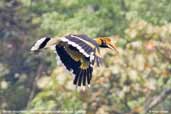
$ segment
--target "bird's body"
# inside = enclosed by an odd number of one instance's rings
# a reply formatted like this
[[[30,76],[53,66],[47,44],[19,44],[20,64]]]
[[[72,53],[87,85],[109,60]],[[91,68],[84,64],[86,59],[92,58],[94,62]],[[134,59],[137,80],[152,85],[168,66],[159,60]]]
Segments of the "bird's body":
[[[71,34],[63,37],[57,38],[52,38],[46,37],[41,39],[37,41],[31,49],[31,51],[37,51],[43,48],[47,48],[52,46],[55,47],[56,52],[60,59],[62,63],[63,63],[67,70],[71,71],[74,76],[74,79],[73,84],[79,86],[86,86],[86,85],[90,86],[90,82],[92,78],[92,74],[94,65],[97,64],[98,67],[101,63],[100,51],[99,47],[105,46],[105,44],[104,43],[110,42],[109,39],[104,40],[101,38],[94,40],[85,35],[75,35]],[[107,43],[114,47],[111,48],[115,48],[111,43]]]

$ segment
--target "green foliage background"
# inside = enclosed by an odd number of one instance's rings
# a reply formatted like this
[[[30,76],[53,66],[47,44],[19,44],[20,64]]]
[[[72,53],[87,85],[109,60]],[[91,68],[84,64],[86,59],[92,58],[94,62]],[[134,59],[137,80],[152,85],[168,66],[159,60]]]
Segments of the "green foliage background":
[[[0,3],[0,85],[0,111],[5,110],[62,110],[85,110],[86,114],[123,114],[144,113],[144,111],[157,95],[166,89],[170,88],[171,84],[171,34],[171,1],[169,0],[114,0],[1,0]],[[56,64],[55,54],[48,50],[43,51],[38,54],[30,53],[30,48],[34,42],[44,36],[62,36],[71,33],[86,34],[92,38],[103,36],[111,36],[118,46],[119,51],[119,55],[107,50],[100,50],[104,60],[104,66],[94,69],[93,76],[92,87],[84,92],[75,91],[70,74],[60,65]],[[163,101],[153,108],[153,110],[166,110],[171,112],[171,97],[169,94]]]

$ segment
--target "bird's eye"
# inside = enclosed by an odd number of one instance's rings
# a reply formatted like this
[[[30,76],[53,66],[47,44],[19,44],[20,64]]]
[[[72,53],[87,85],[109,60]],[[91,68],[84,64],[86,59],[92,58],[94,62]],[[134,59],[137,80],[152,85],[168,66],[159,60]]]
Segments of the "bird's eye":
[[[106,41],[104,40],[102,40],[102,44],[105,45],[106,43]]]

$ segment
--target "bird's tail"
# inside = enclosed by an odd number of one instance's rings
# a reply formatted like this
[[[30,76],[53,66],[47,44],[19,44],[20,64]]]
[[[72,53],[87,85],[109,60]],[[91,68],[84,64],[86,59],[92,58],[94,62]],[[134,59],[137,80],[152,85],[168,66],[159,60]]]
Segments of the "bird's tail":
[[[41,49],[46,48],[48,43],[51,39],[50,37],[45,37],[43,38],[42,38],[37,41],[36,42],[33,46],[32,45],[31,51],[39,51]]]

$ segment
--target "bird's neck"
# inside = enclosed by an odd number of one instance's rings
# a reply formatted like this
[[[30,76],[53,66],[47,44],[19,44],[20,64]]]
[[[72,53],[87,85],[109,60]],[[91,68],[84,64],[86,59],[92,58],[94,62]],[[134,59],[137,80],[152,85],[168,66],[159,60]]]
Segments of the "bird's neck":
[[[96,38],[95,40],[98,45],[100,46],[102,43],[102,39],[100,38]]]

